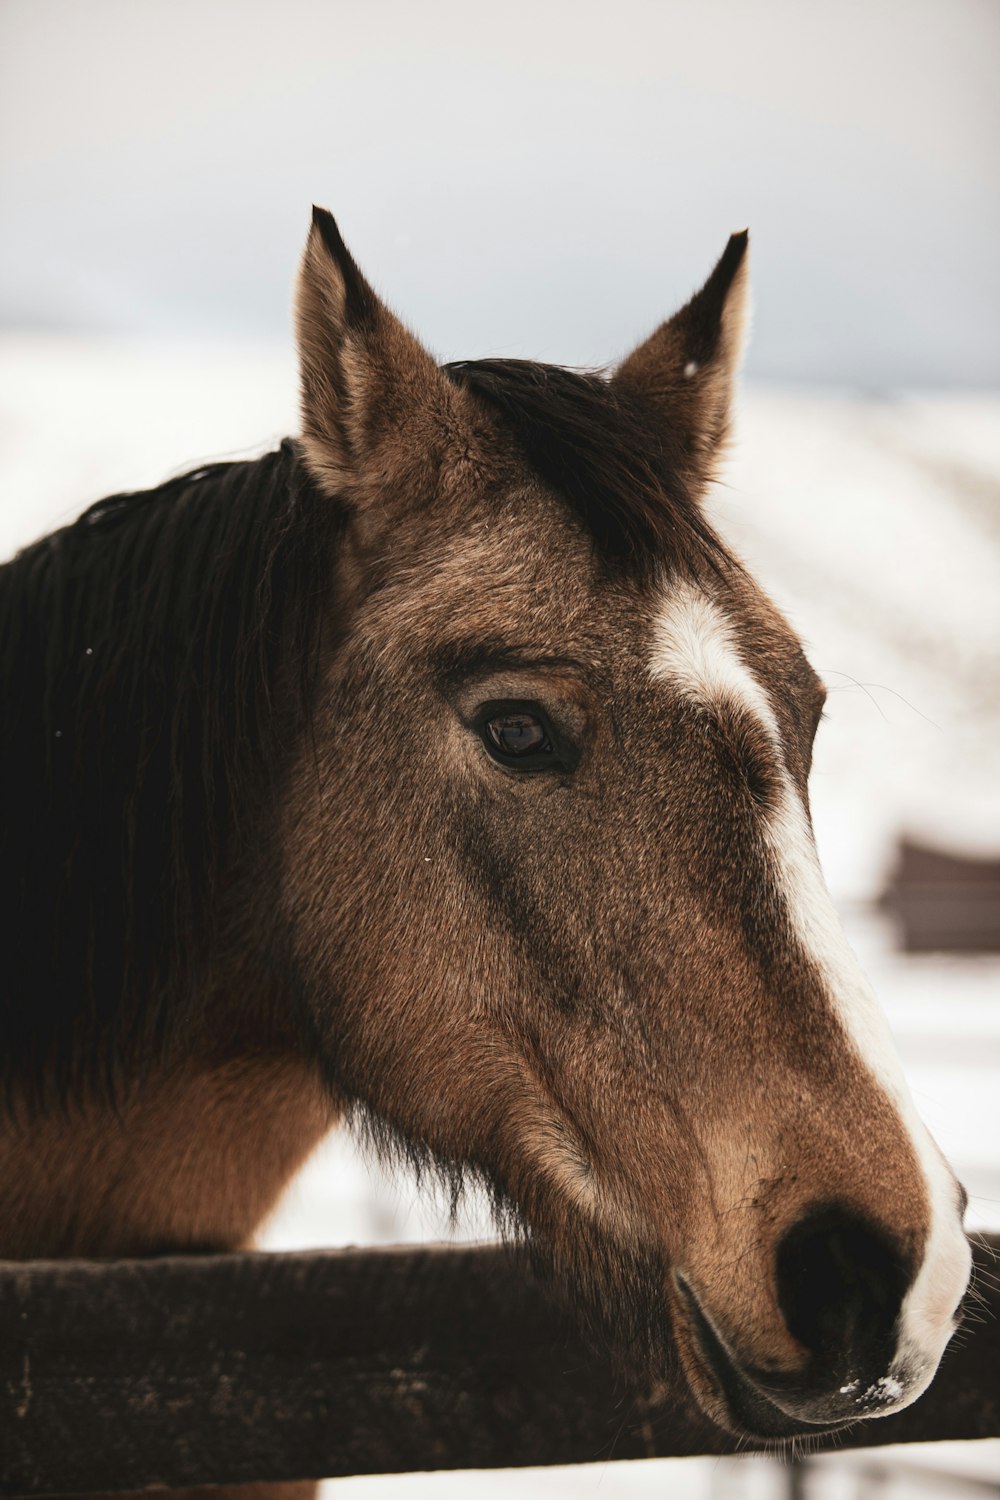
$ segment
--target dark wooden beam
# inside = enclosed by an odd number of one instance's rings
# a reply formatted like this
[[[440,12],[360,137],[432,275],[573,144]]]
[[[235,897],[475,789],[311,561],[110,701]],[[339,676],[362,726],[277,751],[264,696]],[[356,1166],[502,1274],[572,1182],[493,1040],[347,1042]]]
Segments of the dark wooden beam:
[[[604,1359],[588,1350],[517,1258],[493,1247],[409,1248],[286,1255],[245,1254],[101,1263],[61,1262],[0,1264],[0,1492],[8,1496],[167,1485],[178,1486],[415,1470],[573,1463],[621,1458],[734,1452],[736,1443],[701,1416],[677,1377],[651,1402],[623,1388]],[[976,1252],[994,1320],[970,1330],[947,1356],[932,1389],[905,1413],[864,1424],[837,1438],[838,1447],[1000,1435],[1000,1295],[992,1268],[1000,1239]]]

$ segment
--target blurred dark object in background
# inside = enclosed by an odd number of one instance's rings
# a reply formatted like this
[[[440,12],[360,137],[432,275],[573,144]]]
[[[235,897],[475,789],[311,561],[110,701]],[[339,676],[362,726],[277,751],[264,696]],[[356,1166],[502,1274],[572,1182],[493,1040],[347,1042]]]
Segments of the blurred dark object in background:
[[[895,919],[899,936],[899,946],[906,952],[1000,952],[1000,858],[980,859],[943,852],[904,837],[900,841],[893,871],[878,905]]]

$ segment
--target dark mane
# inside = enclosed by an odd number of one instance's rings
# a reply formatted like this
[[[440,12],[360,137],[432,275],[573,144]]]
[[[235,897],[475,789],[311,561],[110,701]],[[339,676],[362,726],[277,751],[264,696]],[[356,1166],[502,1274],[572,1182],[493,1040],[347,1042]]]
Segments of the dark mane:
[[[727,560],[724,548],[707,521],[686,479],[684,456],[653,414],[603,376],[515,358],[452,362],[442,368],[455,383],[475,392],[501,413],[536,473],[561,494],[594,538],[599,553],[612,563],[627,565],[645,574],[659,560],[672,567],[717,566]]]
[[[262,806],[261,791],[279,772],[282,753],[304,720],[330,577],[330,536],[340,509],[314,490],[292,442],[259,460],[202,467],[151,491],[107,497],[0,568],[0,674],[4,687],[0,730],[0,784],[5,805],[0,833],[0,906],[5,926],[0,1077],[38,1080],[51,1064],[64,1087],[84,1072],[126,1067],[176,1018],[163,1012],[168,974],[171,1012],[182,1013],[197,981],[234,851],[248,830],[244,810]]]

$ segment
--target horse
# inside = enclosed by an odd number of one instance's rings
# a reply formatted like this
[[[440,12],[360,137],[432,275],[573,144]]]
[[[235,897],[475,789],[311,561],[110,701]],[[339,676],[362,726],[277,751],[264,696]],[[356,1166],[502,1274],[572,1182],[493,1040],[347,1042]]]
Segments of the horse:
[[[295,301],[303,430],[260,459],[203,466],[150,491],[107,497],[0,569],[3,821],[0,902],[6,924],[0,1146],[0,1254],[8,1258],[140,1256],[244,1247],[316,1142],[340,1120],[364,1125],[380,1147],[490,1191],[500,1220],[531,1247],[554,1285],[644,1379],[678,1358],[700,1408],[729,1431],[780,1442],[896,1411],[927,1388],[959,1317],[970,1269],[962,1189],[916,1114],[879,1007],[842,933],[816,861],[806,783],[825,691],[792,628],[709,522],[704,503],[726,443],[748,299],[747,233],[734,234],[701,290],[611,371],[586,372],[504,357],[439,365],[370,287],[327,211],[314,209]]]

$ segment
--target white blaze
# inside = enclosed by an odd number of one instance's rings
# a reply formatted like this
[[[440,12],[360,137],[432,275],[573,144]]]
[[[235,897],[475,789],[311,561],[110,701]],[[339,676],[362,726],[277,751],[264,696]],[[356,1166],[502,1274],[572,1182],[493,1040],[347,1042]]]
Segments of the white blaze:
[[[781,790],[772,808],[761,813],[762,826],[791,925],[822,980],[830,1002],[863,1063],[894,1102],[920,1162],[931,1208],[931,1222],[922,1266],[902,1305],[900,1345],[890,1373],[892,1392],[886,1387],[878,1415],[908,1404],[929,1384],[953,1329],[952,1316],[967,1284],[971,1255],[958,1221],[954,1178],[916,1111],[886,1022],[871,987],[845,937],[821,872],[806,811],[786,765],[779,723],[766,690],[740,656],[732,624],[717,604],[692,583],[671,584],[655,621],[651,673],[689,703],[709,711],[731,705],[753,716],[771,738],[775,752],[773,769]]]

